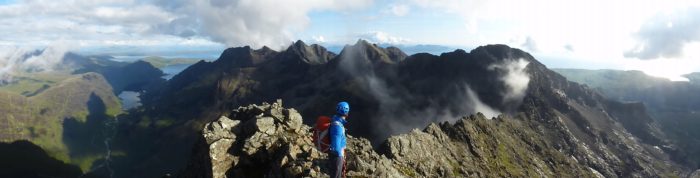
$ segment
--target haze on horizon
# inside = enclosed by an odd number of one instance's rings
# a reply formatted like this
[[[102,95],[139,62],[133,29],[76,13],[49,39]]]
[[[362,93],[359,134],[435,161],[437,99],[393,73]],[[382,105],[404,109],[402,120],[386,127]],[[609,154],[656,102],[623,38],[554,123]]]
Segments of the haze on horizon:
[[[361,38],[376,43],[395,45],[429,44],[468,49],[487,44],[504,44],[527,51],[550,68],[566,68],[640,70],[648,74],[676,80],[687,80],[680,75],[700,71],[700,1],[683,0],[601,1],[564,1],[448,0],[311,0],[289,1],[261,0],[195,0],[69,0],[63,1],[41,0],[0,0],[0,61],[0,69],[5,70],[11,66],[11,57],[36,49],[50,49],[52,55],[59,56],[68,51],[90,54],[131,55],[169,55],[199,53],[216,56],[225,48],[248,45],[257,48],[264,46],[281,49],[298,39],[327,46],[350,44]],[[38,60],[53,61],[51,56]]]

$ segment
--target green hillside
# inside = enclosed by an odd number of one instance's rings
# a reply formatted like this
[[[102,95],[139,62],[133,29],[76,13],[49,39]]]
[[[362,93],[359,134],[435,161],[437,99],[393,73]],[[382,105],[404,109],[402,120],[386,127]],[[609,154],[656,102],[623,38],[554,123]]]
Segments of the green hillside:
[[[62,81],[71,77],[72,75],[68,72],[60,71],[53,71],[55,72],[37,73],[27,73],[19,74],[15,75],[10,83],[6,85],[0,85],[0,91],[3,91],[22,95],[27,96],[41,92],[43,89],[56,85]]]
[[[118,151],[113,151],[106,145],[112,145],[107,140],[112,138],[115,133],[116,120],[114,118],[122,112],[120,101],[116,95],[123,91],[142,91],[166,81],[160,77],[164,74],[149,63],[141,61],[130,63],[112,61],[107,58],[100,58],[68,53],[63,58],[62,68],[51,71],[22,71],[12,74],[12,79],[0,86],[0,121],[0,143],[7,143],[19,141],[28,141],[45,151],[48,156],[59,161],[78,167],[83,173],[98,174],[104,176],[109,174],[104,165],[106,152],[110,151],[112,157],[125,156]],[[0,163],[22,162],[17,157],[1,158]]]
[[[101,158],[103,150],[99,134],[103,124],[121,112],[119,100],[113,93],[111,87],[101,75],[96,73],[87,73],[68,77],[62,80],[58,77],[52,79],[39,77],[35,80],[24,79],[17,83],[3,87],[0,91],[0,113],[4,113],[0,118],[0,142],[11,142],[19,140],[28,140],[44,149],[50,156],[62,161],[77,165],[84,171],[89,170],[94,161]],[[42,82],[49,87],[31,97],[24,96],[17,92],[37,90],[33,84]],[[92,138],[86,138],[66,137],[67,133],[81,132]],[[92,150],[78,154],[73,148],[80,148]]]

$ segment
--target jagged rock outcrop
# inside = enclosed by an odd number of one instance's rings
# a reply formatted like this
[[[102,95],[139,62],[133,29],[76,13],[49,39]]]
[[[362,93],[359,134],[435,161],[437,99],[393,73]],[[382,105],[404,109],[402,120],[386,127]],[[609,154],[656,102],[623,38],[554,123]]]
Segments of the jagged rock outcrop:
[[[320,177],[325,175],[326,154],[320,152],[314,148],[309,126],[302,124],[301,115],[294,109],[288,109],[282,108],[282,102],[279,100],[273,104],[252,105],[238,108],[231,113],[230,117],[224,116],[213,122],[206,124],[202,132],[202,138],[195,147],[193,157],[181,177],[301,177]],[[396,177],[400,175],[389,160],[373,151],[368,140],[349,137],[348,144],[348,175],[352,176],[375,177]]]

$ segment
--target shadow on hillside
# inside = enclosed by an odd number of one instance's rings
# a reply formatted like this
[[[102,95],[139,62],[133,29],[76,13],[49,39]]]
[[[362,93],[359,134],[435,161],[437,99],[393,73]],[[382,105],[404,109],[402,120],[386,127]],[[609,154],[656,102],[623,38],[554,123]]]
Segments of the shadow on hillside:
[[[85,164],[89,161],[93,161],[89,172],[103,172],[104,155],[105,155],[107,148],[105,141],[108,138],[113,134],[113,129],[108,126],[114,119],[106,114],[106,107],[102,99],[98,96],[92,93],[87,103],[88,114],[83,122],[76,118],[65,118],[63,125],[63,141],[68,148],[70,157],[73,164]]]
[[[77,177],[81,175],[81,171],[77,166],[66,164],[61,161],[51,157],[41,148],[28,141],[22,140],[9,143],[0,143],[0,177]]]

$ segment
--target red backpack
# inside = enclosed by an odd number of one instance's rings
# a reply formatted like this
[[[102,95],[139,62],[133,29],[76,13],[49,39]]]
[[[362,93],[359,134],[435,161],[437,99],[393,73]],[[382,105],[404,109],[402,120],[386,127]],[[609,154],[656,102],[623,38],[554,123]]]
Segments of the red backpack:
[[[313,137],[313,141],[316,148],[318,150],[324,153],[328,153],[330,145],[329,129],[331,121],[331,118],[327,116],[320,116],[317,119],[315,127],[314,125]]]

